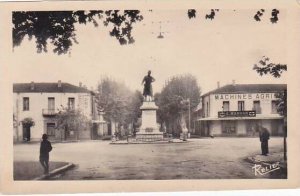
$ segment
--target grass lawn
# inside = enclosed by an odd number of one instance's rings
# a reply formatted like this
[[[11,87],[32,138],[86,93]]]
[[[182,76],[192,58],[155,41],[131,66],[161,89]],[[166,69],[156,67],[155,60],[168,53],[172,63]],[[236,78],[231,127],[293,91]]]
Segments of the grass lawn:
[[[33,179],[42,175],[44,171],[40,163],[39,162],[29,161],[23,162],[25,161],[15,161],[14,164],[14,180],[33,180]],[[50,160],[49,165],[49,172],[50,172],[55,169],[59,168],[68,164],[67,162],[51,162]]]

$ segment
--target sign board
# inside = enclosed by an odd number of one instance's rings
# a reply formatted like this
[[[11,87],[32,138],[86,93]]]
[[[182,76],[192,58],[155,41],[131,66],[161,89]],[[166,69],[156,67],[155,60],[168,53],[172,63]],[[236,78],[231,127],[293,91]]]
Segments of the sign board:
[[[255,117],[256,115],[256,111],[221,111],[219,112],[218,113],[218,118],[233,117]]]

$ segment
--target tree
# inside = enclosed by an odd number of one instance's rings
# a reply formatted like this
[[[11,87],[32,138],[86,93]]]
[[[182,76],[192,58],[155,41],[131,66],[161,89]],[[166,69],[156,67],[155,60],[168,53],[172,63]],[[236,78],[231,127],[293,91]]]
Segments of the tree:
[[[104,26],[112,25],[112,29],[110,31],[110,35],[116,38],[121,45],[134,43],[134,39],[131,34],[133,27],[133,23],[144,20],[142,15],[140,15],[140,10],[109,10],[105,11],[101,10],[95,10],[85,11],[82,10],[78,11],[35,11],[21,12],[17,11],[12,13],[13,31],[12,29],[13,37],[13,46],[15,47],[20,45],[27,34],[30,40],[34,37],[36,38],[36,44],[37,52],[47,52],[47,48],[48,40],[54,47],[53,52],[59,54],[64,54],[70,51],[73,44],[79,42],[76,40],[75,25],[76,23],[81,24],[93,23],[95,27],[99,26],[97,19],[103,21]]]
[[[159,123],[166,123],[167,132],[174,134],[177,137],[181,131],[180,121],[183,114],[187,117],[188,110],[188,106],[187,101],[189,98],[191,110],[197,107],[200,101],[200,88],[197,83],[197,81],[195,77],[191,75],[180,75],[182,76],[177,76],[170,79],[167,84],[162,90],[160,94],[156,94],[155,97],[156,103],[159,107],[158,114]]]
[[[278,17],[279,13],[280,13],[278,9],[272,9],[271,14],[270,21],[272,24],[277,23],[279,19]],[[259,22],[261,21],[261,17],[264,15],[265,11],[265,9],[261,9],[257,11],[253,18],[254,18],[255,21]],[[205,15],[205,19],[208,19],[213,20],[215,17],[217,11],[218,13],[219,9],[211,9],[209,14],[207,14]],[[189,9],[187,12],[188,17],[189,19],[196,18],[196,13],[198,12],[194,9]],[[234,12],[237,10],[233,10]]]
[[[93,23],[95,27],[99,27],[99,21],[102,21],[104,26],[110,27],[109,34],[117,39],[121,45],[131,44],[135,42],[131,32],[133,29],[133,24],[142,21],[143,17],[139,10],[91,10],[87,11],[81,10],[76,11],[28,11],[26,12],[16,11],[12,13],[12,17],[13,27],[12,31],[13,37],[13,46],[15,47],[20,45],[27,34],[30,40],[34,37],[36,38],[36,47],[38,53],[47,52],[47,48],[48,42],[54,46],[53,52],[57,54],[65,54],[71,51],[72,46],[79,43],[76,38],[76,33],[75,24],[82,24]],[[278,22],[279,18],[279,10],[272,8],[270,21],[274,24]],[[215,19],[216,14],[220,9],[211,9],[209,13],[205,14],[205,19],[210,19],[211,20]],[[255,21],[261,21],[261,18],[265,12],[265,9],[260,9],[253,17]],[[189,19],[196,18],[197,11],[194,9],[188,9],[187,14]],[[152,10],[148,10],[149,12],[153,12]]]
[[[281,77],[282,73],[286,71],[287,71],[287,65],[278,63],[278,64],[268,62],[271,60],[267,57],[263,56],[261,60],[259,60],[259,63],[254,65],[253,69],[261,76],[266,75],[271,75],[276,78],[277,78]],[[284,120],[284,160],[287,160],[286,149],[287,126],[286,124],[287,122],[287,91],[285,88],[284,92],[281,92],[276,94],[277,100],[277,109],[278,113],[284,117],[283,122]]]
[[[28,118],[24,118],[22,121],[22,124],[27,127],[31,127],[35,125],[35,123],[33,119],[30,117],[26,117]]]
[[[263,56],[261,60],[256,64],[254,65],[253,70],[257,70],[256,71],[260,76],[264,75],[268,75],[269,74],[276,78],[282,77],[281,76],[284,71],[287,71],[287,66],[286,64],[282,64],[278,63],[277,64],[273,63],[270,62],[270,58]]]
[[[133,131],[135,132],[137,126],[136,124],[141,116],[142,112],[140,109],[141,106],[143,102],[144,98],[141,92],[139,91],[135,91],[135,92],[131,94],[129,102],[127,109],[128,109],[126,120],[127,124],[131,124],[133,127]]]
[[[62,108],[55,117],[57,124],[56,123],[56,128],[62,131],[61,137],[62,141],[64,138],[65,140],[69,132],[73,131],[77,140],[79,139],[79,131],[85,129],[87,129],[90,124],[90,120],[79,110],[66,108]]]
[[[139,107],[141,106],[143,99],[141,92],[137,91],[133,92],[123,83],[118,82],[109,78],[105,78],[98,84],[99,98],[98,107],[105,112],[104,118],[108,121],[115,124],[117,127],[123,126],[127,127],[130,124],[134,124],[140,116],[141,114]]]

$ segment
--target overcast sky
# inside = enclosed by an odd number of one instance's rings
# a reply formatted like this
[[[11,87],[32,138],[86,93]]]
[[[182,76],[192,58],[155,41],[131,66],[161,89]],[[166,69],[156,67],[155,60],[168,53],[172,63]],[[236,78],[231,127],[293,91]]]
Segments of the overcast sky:
[[[21,46],[14,48],[14,57],[13,64],[14,74],[13,78],[14,82],[55,82],[59,80],[77,85],[81,82],[89,87],[96,87],[97,83],[102,76],[109,76],[125,83],[133,90],[142,90],[141,81],[148,70],[152,70],[153,75],[156,79],[154,86],[154,92],[160,91],[166,80],[175,75],[189,73],[196,76],[203,93],[215,89],[219,80],[222,85],[230,83],[234,80],[238,83],[286,83],[285,75],[278,80],[271,77],[261,77],[252,70],[253,65],[264,55],[269,57],[273,63],[286,63],[286,19],[284,10],[280,10],[278,24],[273,24],[268,20],[271,16],[271,10],[266,10],[261,22],[256,22],[253,18],[257,10],[221,10],[217,12],[214,20],[205,20],[204,17],[210,10],[197,10],[197,18],[189,20],[187,16],[187,10],[170,11],[166,10],[153,10],[154,12],[142,11],[145,20],[134,25],[132,33],[136,43],[129,45],[121,46],[115,38],[109,36],[108,28],[101,24],[97,29],[91,24],[76,26],[78,44],[73,45],[71,55],[57,55],[52,53],[50,45],[48,53],[37,54],[34,41],[24,40]],[[164,39],[156,39],[159,32],[159,26],[158,21],[162,21],[162,31],[167,32]]]

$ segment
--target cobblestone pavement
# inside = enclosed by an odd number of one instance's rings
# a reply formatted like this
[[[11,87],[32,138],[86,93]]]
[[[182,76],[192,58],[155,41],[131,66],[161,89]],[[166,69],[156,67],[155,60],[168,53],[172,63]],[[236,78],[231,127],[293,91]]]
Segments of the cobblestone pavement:
[[[185,143],[145,144],[129,144],[112,145],[107,141],[87,141],[68,143],[57,143],[53,144],[53,150],[50,155],[50,161],[58,161],[71,162],[75,164],[75,168],[55,177],[54,180],[85,180],[136,179],[218,179],[269,178],[269,175],[259,176],[255,176],[252,168],[254,164],[245,161],[246,158],[260,153],[260,143],[258,138],[207,138],[203,139],[192,139]],[[34,144],[18,144],[14,146],[14,159],[25,161],[38,161],[39,143]],[[269,140],[270,152],[282,152],[283,142],[283,138],[277,137]]]

